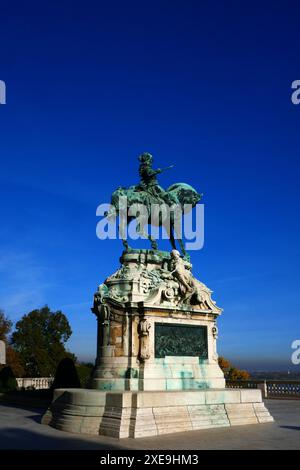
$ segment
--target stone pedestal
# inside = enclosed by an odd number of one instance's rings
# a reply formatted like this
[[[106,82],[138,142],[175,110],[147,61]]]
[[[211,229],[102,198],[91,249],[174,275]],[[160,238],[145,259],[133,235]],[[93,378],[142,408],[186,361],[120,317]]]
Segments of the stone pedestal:
[[[93,311],[98,318],[98,353],[92,387],[101,390],[184,390],[210,388],[224,388],[225,383],[223,374],[219,367],[216,346],[217,331],[216,320],[221,311],[211,299],[211,291],[193,277],[188,269],[187,272],[190,277],[190,290],[181,284],[181,280],[172,273],[172,261],[169,253],[137,250],[123,254],[121,260],[122,266],[116,273],[108,278],[95,295]]]
[[[260,390],[225,389],[225,379],[219,366],[216,343],[218,332],[216,321],[221,312],[212,299],[210,289],[192,276],[190,263],[180,258],[178,252],[167,253],[153,250],[133,250],[122,254],[120,269],[100,285],[94,297],[93,313],[97,316],[98,328],[98,341],[96,365],[91,384],[92,389],[76,389],[56,390],[53,402],[42,421],[64,431],[123,437],[153,436],[166,433],[240,424],[256,424],[272,420],[262,401]]]
[[[49,424],[59,429],[67,432],[109,436],[118,438],[155,436],[165,434],[202,429],[240,425],[265,423],[273,420],[262,401],[261,390],[219,389],[183,391],[145,392],[104,392],[93,390],[70,389],[68,390],[56,390],[53,403],[43,418],[43,424]]]

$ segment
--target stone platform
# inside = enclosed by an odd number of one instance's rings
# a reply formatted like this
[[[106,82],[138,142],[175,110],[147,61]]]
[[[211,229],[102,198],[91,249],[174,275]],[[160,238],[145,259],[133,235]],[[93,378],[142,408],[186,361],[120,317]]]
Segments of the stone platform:
[[[270,422],[274,420],[264,406],[260,390],[236,389],[208,389],[204,390],[151,392],[151,391],[106,392],[97,390],[83,389],[57,389],[54,394],[54,399],[49,409],[44,416],[42,422],[61,430],[73,433],[104,435],[119,438],[134,438],[160,435],[193,430]]]
[[[217,342],[218,335],[217,320],[222,311],[212,299],[212,291],[192,275],[192,264],[175,250],[170,253],[153,250],[131,250],[123,253],[120,259],[121,266],[100,285],[95,293],[92,311],[96,316],[98,332],[96,361],[89,389],[55,389],[53,402],[43,419],[43,423],[71,433],[102,435],[119,438],[155,436],[193,430],[247,424],[256,424],[273,420],[263,403],[260,390],[226,389],[224,375],[218,363]]]

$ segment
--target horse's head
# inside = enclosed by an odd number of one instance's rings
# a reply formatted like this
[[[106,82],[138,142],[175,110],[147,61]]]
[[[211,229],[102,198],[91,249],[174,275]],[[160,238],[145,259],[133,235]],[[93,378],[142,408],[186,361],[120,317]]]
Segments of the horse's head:
[[[200,194],[191,186],[185,183],[177,183],[175,184],[174,184],[168,188],[168,192],[170,192],[174,195],[176,195],[176,197],[181,206],[182,206],[186,204],[191,204],[193,208],[201,199],[202,198],[202,194]]]

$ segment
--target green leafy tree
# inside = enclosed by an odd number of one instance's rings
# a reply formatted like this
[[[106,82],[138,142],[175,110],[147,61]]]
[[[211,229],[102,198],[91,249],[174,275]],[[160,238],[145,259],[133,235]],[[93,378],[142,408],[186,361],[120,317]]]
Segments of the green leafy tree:
[[[53,376],[58,364],[63,358],[67,357],[71,358],[75,361],[76,357],[65,349],[65,344],[70,337],[72,333],[70,325],[65,315],[60,311],[52,312],[47,305],[40,309],[34,310],[23,316],[21,320],[17,322],[14,333],[12,335],[12,343],[20,356],[27,376],[35,377],[48,376]]]
[[[86,363],[82,362],[77,364],[76,365],[77,372],[81,383],[82,388],[89,388],[89,385],[91,377],[92,371],[93,373],[94,365],[91,363]]]

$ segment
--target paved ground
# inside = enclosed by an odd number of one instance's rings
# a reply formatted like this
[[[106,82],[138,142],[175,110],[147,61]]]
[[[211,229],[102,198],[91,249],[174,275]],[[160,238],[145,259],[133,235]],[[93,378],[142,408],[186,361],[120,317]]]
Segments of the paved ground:
[[[212,429],[167,435],[152,438],[126,439],[118,440],[102,436],[94,437],[71,434],[56,430],[48,426],[40,424],[42,410],[31,410],[9,406],[0,405],[0,449],[62,449],[71,450],[76,449],[97,450],[104,449],[108,450],[117,449],[163,449],[168,450],[199,449],[300,449],[300,400],[267,400],[266,404],[276,421],[271,423],[256,425],[238,426],[230,428]]]

